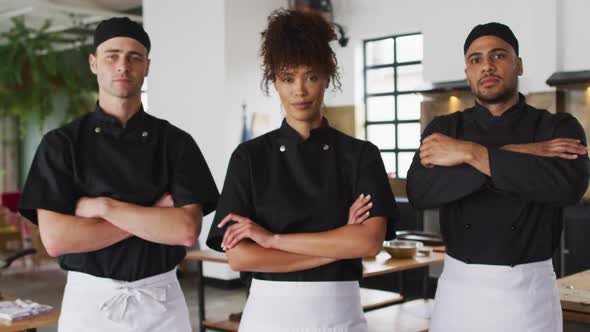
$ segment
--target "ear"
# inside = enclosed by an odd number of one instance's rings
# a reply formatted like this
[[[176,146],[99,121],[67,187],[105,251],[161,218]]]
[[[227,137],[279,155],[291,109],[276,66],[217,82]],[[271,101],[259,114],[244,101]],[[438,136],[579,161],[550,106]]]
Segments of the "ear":
[[[89,63],[90,69],[95,75],[97,72],[97,59],[95,55],[91,53],[90,55],[89,53]]]
[[[516,59],[516,64],[518,76],[522,76],[523,74],[523,65],[522,58],[518,57]]]
[[[147,77],[148,76],[151,62],[151,59],[148,58],[147,61],[147,65],[144,77]]]

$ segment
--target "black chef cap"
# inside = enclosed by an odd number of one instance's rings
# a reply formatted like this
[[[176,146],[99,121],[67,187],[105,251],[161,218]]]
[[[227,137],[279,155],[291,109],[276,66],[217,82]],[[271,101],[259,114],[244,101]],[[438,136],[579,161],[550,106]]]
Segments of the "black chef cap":
[[[95,49],[102,43],[107,40],[116,37],[127,37],[132,38],[143,44],[149,53],[151,45],[149,37],[141,25],[131,20],[127,17],[114,17],[103,21],[97,26],[94,35],[94,45]]]
[[[481,24],[474,27],[466,39],[464,45],[464,54],[466,54],[469,47],[473,41],[480,37],[489,35],[498,37],[502,39],[512,46],[514,50],[517,55],[519,54],[519,46],[518,41],[514,34],[509,27],[503,24],[495,22],[485,24]]]

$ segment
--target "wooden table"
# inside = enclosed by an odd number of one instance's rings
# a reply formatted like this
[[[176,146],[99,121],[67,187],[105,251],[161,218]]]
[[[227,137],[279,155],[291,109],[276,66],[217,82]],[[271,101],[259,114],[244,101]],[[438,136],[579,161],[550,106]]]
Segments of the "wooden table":
[[[430,265],[444,262],[445,253],[444,252],[444,247],[425,247],[432,250],[431,251],[430,255],[417,255],[411,258],[403,259],[393,258],[387,253],[383,251],[375,257],[369,258],[363,258],[363,278],[381,275],[398,272],[430,266]],[[425,273],[423,279],[423,298],[426,299],[428,291],[428,273]],[[399,276],[399,285],[400,293],[403,294],[403,279],[401,273]]]
[[[436,252],[432,251],[428,256],[419,255],[412,258],[404,259],[393,259],[387,252],[383,251],[375,257],[363,259],[363,278],[414,269],[428,266],[437,263],[443,262],[445,254],[441,252]],[[208,328],[224,331],[237,331],[239,323],[227,320],[221,321],[208,321],[205,317],[205,309],[204,286],[202,270],[203,268],[202,262],[206,261],[224,263],[228,263],[227,256],[223,253],[218,252],[211,250],[193,250],[188,252],[185,260],[197,262],[199,271],[197,279],[198,287],[199,321],[199,330],[203,332]],[[397,293],[361,288],[361,302],[365,311],[373,310],[385,307],[403,301],[403,296]],[[424,284],[424,292],[426,295],[427,289],[427,282],[428,276],[426,273]]]
[[[398,272],[429,266],[436,263],[440,263],[444,262],[445,252],[436,252],[439,250],[444,250],[443,247],[425,247],[436,251],[431,251],[430,255],[425,256],[423,255],[417,255],[411,258],[404,259],[394,258],[384,251],[381,251],[377,256],[369,258],[363,258],[363,278]]]
[[[590,270],[581,272],[558,279],[557,283],[560,293],[560,297],[564,320],[574,321],[575,322],[585,324],[590,324]]]
[[[0,321],[0,332],[34,331],[36,331],[36,328],[53,325],[57,324],[60,314],[60,310],[55,309],[50,312],[43,314],[28,318],[13,321],[10,323]],[[15,297],[3,295],[0,300],[15,300]]]

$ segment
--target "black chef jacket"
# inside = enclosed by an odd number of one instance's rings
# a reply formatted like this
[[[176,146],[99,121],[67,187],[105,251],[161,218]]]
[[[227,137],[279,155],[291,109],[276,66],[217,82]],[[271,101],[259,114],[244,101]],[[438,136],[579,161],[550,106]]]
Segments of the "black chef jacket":
[[[30,170],[19,206],[20,213],[34,223],[38,223],[36,209],[44,209],[70,215],[74,214],[77,200],[82,197],[108,197],[121,201],[144,206],[151,206],[165,193],[171,194],[177,207],[195,203],[202,204],[204,215],[213,212],[218,198],[218,192],[207,165],[197,145],[190,135],[165,121],[154,117],[141,110],[130,118],[124,128],[115,117],[104,112],[97,106],[96,110],[63,127],[53,130],[44,136],[37,151]],[[66,270],[83,272],[96,276],[128,281],[132,281],[152,276],[171,270],[185,257],[185,247],[153,243],[134,236],[94,252],[67,254],[59,257],[59,264]]]
[[[234,151],[229,164],[225,182],[212,226],[208,236],[207,245],[211,248],[222,252],[221,243],[226,228],[220,229],[216,226],[229,213],[236,213],[250,218],[269,231],[277,234],[321,232],[347,225],[349,208],[361,193],[371,194],[373,205],[370,211],[370,217],[382,216],[387,219],[387,238],[391,239],[396,236],[392,225],[397,218],[398,212],[379,151],[373,144],[350,137],[330,127],[324,118],[322,127],[312,130],[309,138],[305,140],[283,120],[281,128],[242,144]],[[284,273],[242,273],[242,279],[248,282],[250,278],[279,281],[340,281],[359,280],[362,276],[362,264],[359,258],[341,260],[333,263],[303,271]]]
[[[410,202],[417,208],[440,208],[440,224],[448,255],[467,263],[499,265],[513,265],[548,260],[558,245],[562,226],[562,206],[578,203],[588,186],[588,156],[583,155],[574,160],[536,156],[528,154],[499,150],[504,145],[538,142],[559,138],[576,138],[586,142],[583,129],[577,120],[569,114],[563,113],[554,114],[534,108],[526,103],[524,96],[520,95],[519,102],[497,118],[481,105],[448,115],[435,118],[424,131],[423,138],[437,132],[457,139],[475,142],[488,148],[491,178],[467,164],[450,167],[425,168],[421,165],[418,152],[415,156],[407,177],[407,190]]]

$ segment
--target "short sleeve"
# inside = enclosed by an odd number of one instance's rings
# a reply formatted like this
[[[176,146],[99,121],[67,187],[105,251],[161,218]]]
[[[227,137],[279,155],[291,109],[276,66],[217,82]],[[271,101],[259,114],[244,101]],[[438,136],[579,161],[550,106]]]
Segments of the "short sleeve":
[[[245,149],[238,147],[231,156],[224,184],[215,215],[206,243],[212,249],[219,251],[224,251],[221,247],[221,242],[226,229],[229,225],[221,229],[217,227],[221,220],[230,213],[235,213],[252,219],[254,210],[253,206],[251,192],[251,186],[250,167]]]
[[[215,210],[219,194],[215,183],[209,168],[198,146],[192,137],[186,133],[179,147],[179,151],[173,165],[173,170],[171,175],[170,192],[174,200],[176,208],[190,204],[197,203],[202,205],[204,216]]]
[[[389,182],[381,156],[377,147],[367,141],[361,155],[358,181],[356,187],[355,198],[362,194],[370,194],[373,206],[370,210],[370,216],[375,217],[385,217],[387,220],[387,228],[386,239],[390,240],[395,238],[395,233],[394,224],[399,217],[399,212]]]
[[[37,209],[43,209],[52,211],[63,214],[74,215],[76,203],[80,195],[75,186],[72,164],[73,156],[72,147],[69,140],[58,132],[52,131],[44,136],[37,150],[27,177],[21,198],[19,202],[19,212],[26,218],[33,223],[38,224]]]

